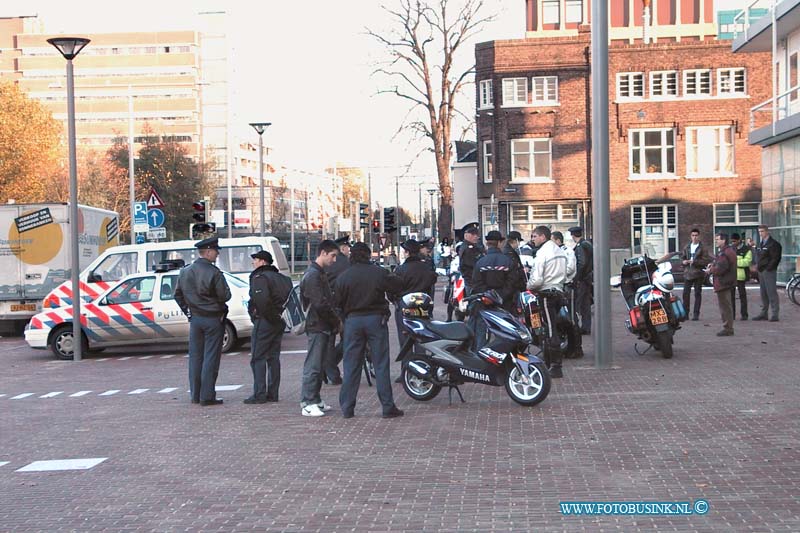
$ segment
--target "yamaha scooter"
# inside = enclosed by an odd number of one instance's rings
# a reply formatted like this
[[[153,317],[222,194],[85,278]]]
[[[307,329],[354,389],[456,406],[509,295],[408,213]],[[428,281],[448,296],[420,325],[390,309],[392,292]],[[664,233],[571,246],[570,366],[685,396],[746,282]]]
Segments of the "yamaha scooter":
[[[464,299],[469,307],[469,326],[463,322],[442,322],[429,320],[433,302],[426,293],[411,293],[402,298],[403,325],[409,336],[396,360],[403,361],[402,381],[405,392],[416,401],[429,401],[436,397],[443,387],[448,387],[450,396],[455,389],[463,403],[463,397],[458,387],[465,383],[477,383],[495,386],[504,386],[510,398],[521,405],[534,406],[547,398],[551,385],[551,378],[543,361],[534,354],[525,353],[532,340],[527,328],[501,307],[502,299],[494,290],[475,294]],[[416,355],[412,350],[415,344],[425,351]],[[482,331],[476,339],[475,329]],[[482,320],[482,328],[475,327]]]

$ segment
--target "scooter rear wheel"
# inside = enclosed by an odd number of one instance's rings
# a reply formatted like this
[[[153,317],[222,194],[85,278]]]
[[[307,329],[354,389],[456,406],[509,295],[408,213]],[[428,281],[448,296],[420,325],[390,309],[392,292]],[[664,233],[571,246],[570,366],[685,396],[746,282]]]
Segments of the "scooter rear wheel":
[[[657,346],[660,352],[661,351],[663,358],[668,359],[673,357],[673,330],[665,330],[667,331],[658,332],[657,337],[658,341]]]
[[[431,400],[437,396],[441,390],[441,386],[437,385],[432,382],[419,377],[407,370],[407,365],[404,365],[402,372],[402,381],[405,392],[413,399],[419,401],[427,401]],[[430,368],[429,364],[423,361],[417,360],[413,360],[409,362],[426,368]]]
[[[526,384],[526,378],[519,370],[516,365],[512,367],[505,381],[505,386],[507,394],[517,403],[526,406],[533,406],[541,402],[548,396],[551,386],[551,378],[543,363],[531,363],[530,379]]]

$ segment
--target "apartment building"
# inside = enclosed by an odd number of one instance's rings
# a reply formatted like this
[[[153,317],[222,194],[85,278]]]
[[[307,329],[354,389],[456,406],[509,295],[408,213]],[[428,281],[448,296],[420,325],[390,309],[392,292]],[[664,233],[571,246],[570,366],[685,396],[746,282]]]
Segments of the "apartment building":
[[[800,0],[779,0],[774,2],[761,2],[738,14],[735,23],[743,26],[731,45],[735,55],[743,59],[754,56],[761,57],[767,71],[767,78],[768,92],[752,102],[753,106],[748,118],[750,123],[748,142],[762,149],[761,185],[762,191],[762,221],[771,227],[771,233],[783,246],[783,258],[778,271],[778,281],[786,281],[791,273],[800,271],[800,58]],[[767,14],[753,16],[753,9],[769,9]]]
[[[610,139],[611,247],[658,256],[681,249],[693,227],[699,228],[708,243],[717,230],[753,234],[760,220],[760,151],[747,142],[750,106],[769,95],[769,64],[763,55],[737,56],[730,52],[730,43],[717,41],[712,2],[651,1],[645,18],[642,1],[611,2],[609,38],[609,135]],[[476,50],[478,189],[481,222],[487,229],[495,219],[503,231],[517,230],[527,236],[540,223],[562,231],[577,224],[592,230],[590,49],[589,4],[578,0],[531,0],[526,3],[527,38],[478,44]]]

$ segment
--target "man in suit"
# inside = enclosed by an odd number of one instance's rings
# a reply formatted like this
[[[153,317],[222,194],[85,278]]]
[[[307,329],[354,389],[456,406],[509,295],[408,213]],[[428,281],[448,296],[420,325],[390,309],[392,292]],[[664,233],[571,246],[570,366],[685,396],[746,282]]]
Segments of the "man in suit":
[[[779,320],[779,300],[776,286],[777,278],[777,271],[782,255],[782,245],[770,236],[769,228],[765,225],[758,225],[759,242],[756,248],[757,266],[759,277],[760,291],[762,303],[761,313],[752,320],[767,320],[768,310],[771,309],[771,316],[768,320],[776,322]]]
[[[711,262],[711,257],[700,240],[700,233],[698,228],[692,228],[690,235],[691,241],[683,250],[681,254],[682,263],[684,266],[684,273],[683,302],[687,313],[689,313],[692,289],[694,289],[695,295],[695,300],[692,315],[692,321],[698,321],[699,317],[702,300],[702,290],[706,275],[705,269]]]

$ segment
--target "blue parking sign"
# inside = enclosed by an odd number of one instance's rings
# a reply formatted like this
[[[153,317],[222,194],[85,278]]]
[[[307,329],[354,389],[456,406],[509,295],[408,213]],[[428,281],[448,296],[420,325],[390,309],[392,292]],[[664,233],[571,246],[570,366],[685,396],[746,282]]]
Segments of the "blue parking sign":
[[[148,224],[147,210],[147,206],[146,202],[134,202],[134,224]]]

